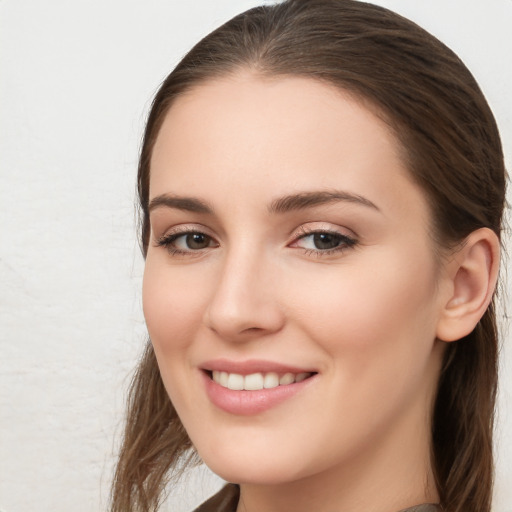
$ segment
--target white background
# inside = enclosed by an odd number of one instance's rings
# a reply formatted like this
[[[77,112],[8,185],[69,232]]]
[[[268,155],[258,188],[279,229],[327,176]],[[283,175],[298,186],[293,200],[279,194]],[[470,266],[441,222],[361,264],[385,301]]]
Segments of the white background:
[[[140,295],[142,264],[136,241],[134,214],[135,180],[138,147],[149,102],[159,84],[193,42],[230,17],[258,2],[247,0],[0,0],[0,509],[4,512],[89,512],[105,510],[115,450],[119,440],[123,410],[123,394],[145,338]],[[512,161],[512,0],[432,0],[424,3],[407,0],[379,0],[381,4],[405,14],[441,38],[459,54],[474,73],[495,112],[502,134],[509,169]],[[510,333],[503,347],[497,447],[497,475],[495,512],[512,512],[512,353]],[[220,484],[205,469],[176,491],[164,510],[187,512]]]

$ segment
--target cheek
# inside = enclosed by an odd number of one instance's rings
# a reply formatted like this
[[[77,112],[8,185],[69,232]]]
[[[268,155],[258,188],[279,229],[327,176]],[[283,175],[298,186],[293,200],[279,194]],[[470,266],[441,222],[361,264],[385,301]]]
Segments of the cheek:
[[[341,266],[333,273],[317,273],[314,278],[301,283],[301,287],[308,290],[307,296],[297,290],[290,293],[290,297],[298,297],[296,305],[300,312],[295,316],[312,338],[317,340],[330,355],[340,356],[342,363],[344,356],[351,355],[363,365],[380,358],[395,359],[397,365],[407,358],[416,359],[418,350],[428,351],[435,337],[435,273],[432,262],[422,254],[413,254],[408,258],[401,257],[395,253],[383,253],[376,257],[358,259],[357,264]]]
[[[189,358],[191,344],[195,337],[203,317],[204,285],[191,273],[171,267],[163,256],[148,253],[143,280],[143,309],[148,331],[155,353],[163,383],[172,402],[177,411],[190,411],[191,417],[201,417],[201,408],[205,407],[194,398],[198,391],[189,385],[184,387],[182,383],[187,382],[192,364]]]
[[[146,262],[143,283],[143,310],[150,338],[157,352],[173,352],[185,347],[197,329],[203,314],[202,302],[199,284],[190,279],[188,272],[178,271],[170,266],[164,261],[160,261],[159,255],[154,256],[149,253]]]
[[[337,425],[343,424],[347,442],[344,446],[360,446],[360,436],[371,438],[371,433],[381,431],[384,425],[398,417],[416,403],[423,403],[430,390],[429,383],[435,380],[432,353],[435,337],[435,287],[434,270],[420,263],[421,259],[411,266],[401,259],[395,263],[340,267],[337,276],[317,275],[315,279],[302,284],[303,288],[308,290],[307,301],[302,302],[295,317],[301,331],[306,333],[327,356],[326,376],[330,384],[324,395],[325,404],[331,404],[328,424]],[[290,296],[299,297],[299,290],[293,290]]]

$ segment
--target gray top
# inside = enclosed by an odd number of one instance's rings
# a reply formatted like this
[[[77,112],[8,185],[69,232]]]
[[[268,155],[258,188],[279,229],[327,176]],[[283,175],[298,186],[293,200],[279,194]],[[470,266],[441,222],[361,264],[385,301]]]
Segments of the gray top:
[[[197,508],[194,512],[236,512],[239,498],[239,487],[234,484],[226,484],[219,492]],[[440,506],[436,504],[422,504],[402,510],[398,512],[441,512],[442,510]]]

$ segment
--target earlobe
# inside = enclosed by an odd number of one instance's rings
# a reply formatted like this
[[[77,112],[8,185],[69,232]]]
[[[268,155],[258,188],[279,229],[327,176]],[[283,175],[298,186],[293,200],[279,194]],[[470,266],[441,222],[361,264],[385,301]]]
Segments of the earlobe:
[[[443,306],[437,328],[437,339],[448,342],[458,340],[471,333],[485,312],[492,298],[496,285],[499,267],[499,254],[500,244],[497,235],[491,230],[487,228],[481,228],[471,233],[466,239],[462,247],[458,249],[449,263],[450,295]]]

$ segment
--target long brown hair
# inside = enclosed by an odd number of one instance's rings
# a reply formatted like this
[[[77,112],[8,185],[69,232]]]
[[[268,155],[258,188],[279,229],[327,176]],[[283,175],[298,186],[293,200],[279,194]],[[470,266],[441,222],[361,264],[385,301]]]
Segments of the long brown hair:
[[[461,241],[475,229],[487,226],[500,236],[505,193],[505,171],[501,143],[494,118],[474,78],[455,54],[435,38],[410,21],[381,7],[352,0],[288,0],[277,5],[258,7],[237,16],[201,40],[185,57],[163,83],[154,100],[148,119],[139,162],[138,184],[141,218],[141,248],[146,255],[149,236],[148,202],[151,152],[164,117],[176,97],[199,83],[246,68],[265,76],[300,76],[327,82],[356,95],[377,111],[394,131],[413,179],[421,186],[430,203],[434,224],[433,233],[440,247],[448,247]],[[497,372],[498,345],[494,304],[491,304],[474,331],[464,339],[448,345],[438,387],[432,423],[432,464],[443,509],[450,512],[490,512],[493,475],[492,439]],[[163,387],[152,348],[148,343],[131,386],[125,432],[112,490],[112,512],[148,511],[156,509],[168,480],[194,456],[190,442]]]

